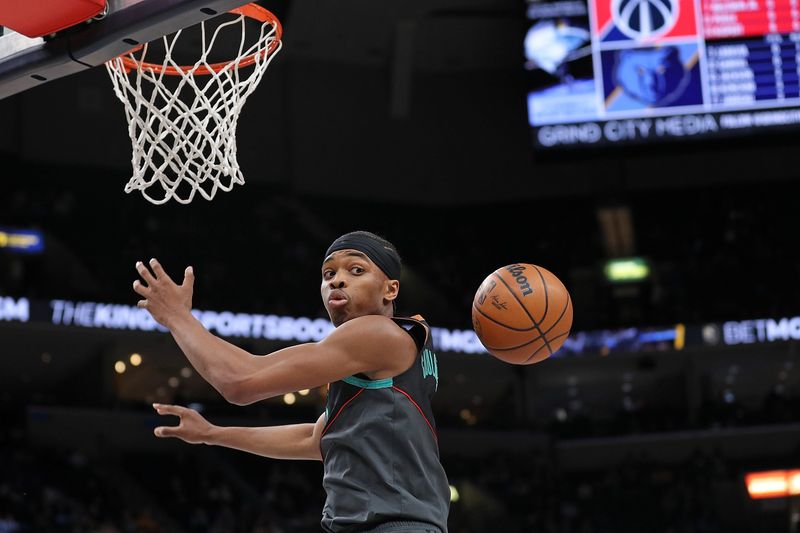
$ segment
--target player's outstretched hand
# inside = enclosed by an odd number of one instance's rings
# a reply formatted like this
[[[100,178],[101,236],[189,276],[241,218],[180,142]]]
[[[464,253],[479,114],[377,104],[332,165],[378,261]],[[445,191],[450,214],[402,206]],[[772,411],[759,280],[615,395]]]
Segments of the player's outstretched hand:
[[[152,405],[159,415],[173,415],[179,417],[179,424],[176,426],[159,426],[154,429],[154,434],[159,438],[175,437],[192,444],[208,443],[209,433],[214,426],[210,423],[195,410],[185,407],[176,405],[158,404],[157,403]]]
[[[191,311],[194,278],[193,267],[187,267],[184,273],[184,279],[181,285],[176,284],[165,271],[156,259],[151,259],[149,263],[152,271],[141,261],[136,263],[136,269],[144,283],[138,279],[133,282],[133,290],[145,299],[138,301],[138,307],[147,309],[156,321],[164,327],[170,328],[170,322],[180,315]]]

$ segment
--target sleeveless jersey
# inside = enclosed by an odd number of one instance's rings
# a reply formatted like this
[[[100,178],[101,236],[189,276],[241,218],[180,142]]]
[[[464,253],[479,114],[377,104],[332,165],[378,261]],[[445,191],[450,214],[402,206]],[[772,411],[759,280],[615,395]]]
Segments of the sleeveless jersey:
[[[415,340],[418,350],[415,361],[407,371],[393,378],[369,381],[364,375],[352,376],[330,384],[326,408],[327,418],[320,442],[324,468],[323,485],[328,496],[323,511],[322,526],[325,531],[335,533],[367,530],[388,521],[412,521],[430,523],[446,533],[450,496],[448,481],[439,459],[438,438],[430,401],[438,386],[438,366],[427,324],[415,319],[393,318],[394,322],[407,331]]]

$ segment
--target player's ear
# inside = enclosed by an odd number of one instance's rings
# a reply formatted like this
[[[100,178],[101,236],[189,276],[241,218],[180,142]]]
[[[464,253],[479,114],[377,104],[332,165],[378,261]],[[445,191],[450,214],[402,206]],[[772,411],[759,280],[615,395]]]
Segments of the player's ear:
[[[399,280],[387,280],[385,283],[384,299],[388,301],[394,301],[398,297],[400,284]]]

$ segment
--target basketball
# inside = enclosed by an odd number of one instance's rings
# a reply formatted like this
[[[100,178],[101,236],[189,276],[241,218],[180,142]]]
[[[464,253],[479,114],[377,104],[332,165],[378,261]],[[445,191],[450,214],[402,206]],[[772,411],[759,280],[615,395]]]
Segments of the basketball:
[[[484,280],[478,289],[473,300],[472,315],[473,328],[484,346],[492,355],[508,363],[524,365],[540,362],[556,352],[567,339],[572,325],[573,313],[571,298],[563,283],[553,274],[544,268],[532,264],[516,263],[497,269]]]

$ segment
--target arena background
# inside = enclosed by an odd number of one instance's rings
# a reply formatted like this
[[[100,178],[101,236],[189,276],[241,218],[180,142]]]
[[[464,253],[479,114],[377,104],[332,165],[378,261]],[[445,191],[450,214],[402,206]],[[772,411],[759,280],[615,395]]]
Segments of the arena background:
[[[218,334],[257,354],[319,336],[326,318],[319,297],[319,264],[326,245],[342,232],[366,228],[394,241],[405,261],[399,312],[424,315],[436,327],[441,381],[435,405],[443,460],[454,490],[450,532],[795,532],[800,515],[797,497],[752,499],[745,478],[747,473],[800,468],[798,341],[800,337],[797,132],[701,141],[545,152],[533,150],[525,109],[525,79],[520,65],[525,19],[517,1],[443,0],[431,2],[268,2],[285,25],[285,47],[244,109],[239,130],[239,153],[247,183],[206,203],[154,206],[122,191],[131,167],[123,111],[102,68],[85,72],[0,101],[0,235],[29,230],[42,239],[42,250],[17,250],[0,240],[0,532],[316,532],[323,502],[320,464],[272,461],[234,451],[154,439],[151,401],[193,404],[215,424],[264,425],[316,420],[325,394],[319,389],[243,407],[230,406],[194,373],[170,337],[132,318],[134,261],[158,257],[172,274],[192,264],[197,276],[194,303]],[[539,365],[513,368],[479,352],[470,333],[470,301],[482,279],[496,267],[526,261],[548,267],[566,283],[575,303],[574,333],[563,351]],[[607,261],[640,256],[650,267],[643,281],[612,284],[604,274]]]

